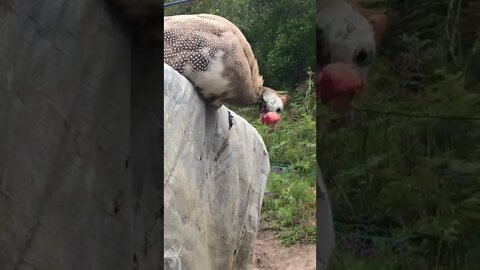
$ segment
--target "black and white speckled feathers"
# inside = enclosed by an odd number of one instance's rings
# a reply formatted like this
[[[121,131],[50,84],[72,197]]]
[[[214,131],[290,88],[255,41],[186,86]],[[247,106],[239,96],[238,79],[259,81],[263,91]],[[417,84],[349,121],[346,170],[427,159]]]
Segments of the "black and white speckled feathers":
[[[188,15],[168,16],[164,18],[164,61],[189,79],[198,89],[202,96],[215,106],[219,106],[225,103],[241,106],[248,106],[261,103],[264,90],[263,80],[259,73],[258,65],[249,43],[239,29],[232,23],[226,19],[218,16],[206,14]]]

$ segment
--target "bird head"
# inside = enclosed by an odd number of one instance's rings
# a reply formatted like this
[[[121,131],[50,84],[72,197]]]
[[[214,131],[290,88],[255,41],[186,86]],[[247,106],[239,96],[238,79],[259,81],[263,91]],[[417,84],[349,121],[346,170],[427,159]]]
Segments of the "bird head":
[[[262,123],[267,125],[271,128],[274,129],[276,125],[280,120],[280,116],[283,111],[285,104],[286,106],[287,96],[285,95],[281,95],[276,91],[272,89],[267,87],[263,87],[264,90],[262,95],[262,99],[259,106],[260,120]]]
[[[330,107],[333,111],[343,114],[349,110],[351,102],[356,95],[361,94],[365,91],[367,73],[376,55],[376,47],[381,40],[387,26],[387,17],[383,14],[371,14],[367,16],[361,15],[358,9],[343,0],[317,0],[317,66],[316,89],[317,97],[324,104]]]

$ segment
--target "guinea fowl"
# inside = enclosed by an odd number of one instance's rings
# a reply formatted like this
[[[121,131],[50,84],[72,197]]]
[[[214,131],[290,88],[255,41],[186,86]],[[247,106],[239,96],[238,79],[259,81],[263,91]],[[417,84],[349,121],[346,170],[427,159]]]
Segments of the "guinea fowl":
[[[272,127],[279,121],[281,113],[286,102],[286,97],[280,97],[276,90],[263,86],[263,79],[260,75],[258,65],[250,45],[240,30],[233,23],[222,17],[208,14],[198,14],[194,15],[180,15],[164,17],[164,61],[173,68],[190,80],[211,106],[218,108],[225,103],[242,107],[246,106],[259,105],[259,111],[262,122]]]
[[[356,94],[364,93],[367,73],[376,55],[376,45],[381,41],[387,25],[387,16],[381,13],[374,13],[364,16],[360,14],[359,7],[342,0],[317,0],[317,13],[316,17],[317,31],[317,71],[316,84],[317,96],[323,104],[331,107],[335,112],[342,113],[347,111],[351,102]]]

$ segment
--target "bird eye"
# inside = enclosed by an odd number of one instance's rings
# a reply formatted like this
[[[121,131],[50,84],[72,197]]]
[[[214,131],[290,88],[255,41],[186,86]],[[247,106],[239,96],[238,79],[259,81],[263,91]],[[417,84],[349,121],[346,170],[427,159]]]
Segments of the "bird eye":
[[[362,48],[358,50],[357,51],[354,56],[354,62],[359,66],[366,66],[370,64],[372,60],[372,53],[369,51],[363,48]]]
[[[282,111],[282,109],[281,108],[277,108],[276,112],[279,113],[283,112]]]

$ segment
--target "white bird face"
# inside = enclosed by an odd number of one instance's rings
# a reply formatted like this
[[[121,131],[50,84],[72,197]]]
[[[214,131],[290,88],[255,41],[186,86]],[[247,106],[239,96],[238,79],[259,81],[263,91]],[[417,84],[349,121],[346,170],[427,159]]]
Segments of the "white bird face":
[[[263,91],[262,101],[260,105],[260,113],[266,114],[264,113],[272,112],[277,114],[281,114],[283,111],[284,107],[286,103],[286,96],[279,96],[277,92],[274,90],[270,88],[266,87],[264,87],[264,93]]]
[[[362,78],[365,79],[371,64],[376,55],[375,32],[368,20],[363,16],[349,4],[344,1],[331,1],[323,1],[324,3],[317,11],[316,21],[318,34],[324,47],[322,51],[325,55],[321,55],[321,59],[323,58],[324,62],[350,64],[358,70]],[[321,63],[324,66],[329,63]]]
[[[282,100],[278,95],[274,94],[269,94],[271,95],[264,95],[263,98],[263,105],[265,108],[265,113],[272,112],[276,112],[274,113],[281,114],[283,111],[283,104]]]

